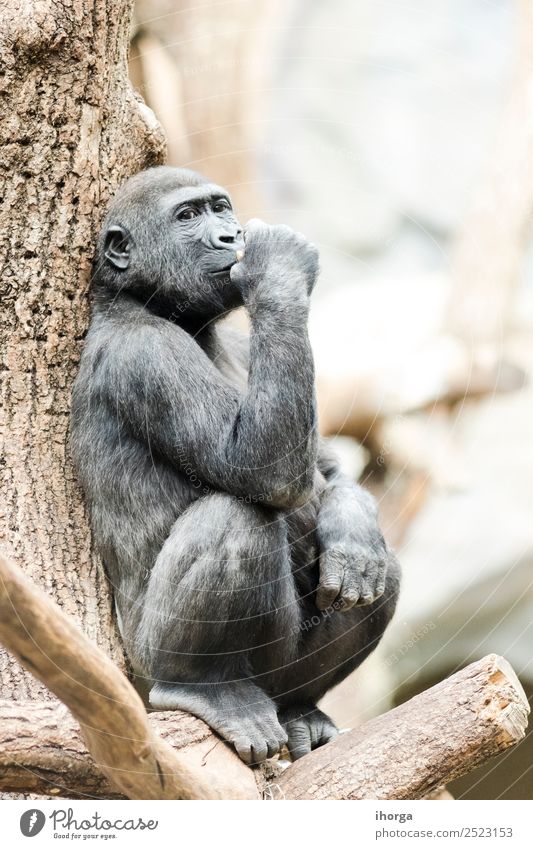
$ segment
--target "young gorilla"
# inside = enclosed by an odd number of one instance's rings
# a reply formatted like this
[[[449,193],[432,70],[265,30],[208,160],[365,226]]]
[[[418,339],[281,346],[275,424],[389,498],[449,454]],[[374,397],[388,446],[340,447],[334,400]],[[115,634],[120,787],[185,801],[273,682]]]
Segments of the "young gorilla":
[[[74,459],[90,506],[94,537],[113,584],[120,628],[133,667],[151,682],[150,703],[157,708],[186,710],[200,717],[234,746],[246,763],[257,763],[275,754],[285,742],[296,759],[337,734],[332,721],[315,706],[323,694],[357,667],[376,646],[394,611],[399,585],[399,567],[380,534],[374,500],[342,474],[317,438],[312,356],[307,333],[309,301],[318,271],[317,249],[287,227],[250,221],[243,236],[226,191],[190,171],[160,167],[130,178],[113,201],[99,242],[94,271],[94,308],[73,397],[71,434]],[[217,321],[243,303],[251,320],[250,340]]]

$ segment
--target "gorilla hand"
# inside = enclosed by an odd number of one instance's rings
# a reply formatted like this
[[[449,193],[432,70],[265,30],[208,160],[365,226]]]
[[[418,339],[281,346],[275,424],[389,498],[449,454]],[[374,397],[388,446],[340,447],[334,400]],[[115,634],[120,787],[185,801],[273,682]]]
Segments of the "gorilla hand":
[[[320,582],[317,590],[316,603],[319,609],[324,610],[337,602],[340,609],[345,611],[357,604],[362,605],[371,604],[384,593],[387,566],[389,555],[385,548],[377,550],[371,545],[362,544],[355,539],[346,538],[343,542],[340,542],[324,551],[320,555]]]
[[[256,294],[263,300],[280,297],[284,299],[310,295],[315,284],[318,273],[318,251],[304,236],[283,225],[272,226],[253,218],[246,226],[244,234],[245,244],[244,257],[231,268],[230,276],[232,281],[240,290],[246,302]]]
[[[353,484],[347,485],[343,482],[326,490],[318,515],[317,532],[320,548],[320,576],[316,600],[317,607],[323,610],[335,603],[345,612],[356,604],[363,605],[372,603],[383,594],[388,563],[394,556],[388,549],[379,528],[374,500],[368,493]]]

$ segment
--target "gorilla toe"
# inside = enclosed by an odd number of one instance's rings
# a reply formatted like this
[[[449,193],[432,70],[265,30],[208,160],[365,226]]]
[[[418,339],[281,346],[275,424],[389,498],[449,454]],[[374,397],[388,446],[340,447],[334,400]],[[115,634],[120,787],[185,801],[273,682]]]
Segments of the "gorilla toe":
[[[329,742],[338,735],[338,731],[330,718],[313,705],[304,705],[287,708],[279,713],[279,721],[286,731],[288,738],[287,747],[293,761],[297,760],[316,748]]]

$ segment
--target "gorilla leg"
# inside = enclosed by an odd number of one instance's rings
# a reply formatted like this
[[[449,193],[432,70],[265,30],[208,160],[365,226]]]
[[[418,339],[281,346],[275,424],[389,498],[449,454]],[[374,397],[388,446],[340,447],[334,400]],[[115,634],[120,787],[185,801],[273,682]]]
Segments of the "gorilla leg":
[[[294,760],[335,737],[337,732],[333,723],[325,714],[316,708],[316,703],[324,694],[358,667],[377,646],[395,610],[399,592],[400,570],[395,556],[391,553],[384,594],[371,605],[354,607],[345,612],[333,607],[320,613],[313,604],[313,594],[303,599],[304,612],[300,624],[300,635],[297,660],[288,665],[277,697],[280,705],[279,718],[288,735],[288,747]]]
[[[275,668],[296,657],[299,619],[297,595],[291,569],[285,522],[277,513],[243,503],[228,494],[214,494],[193,503],[175,523],[157,559],[149,579],[137,644],[153,683],[149,701],[156,708],[186,710],[200,717],[235,746],[241,757],[248,762],[257,762],[276,753],[287,738],[278,722],[274,703],[253,678],[257,670],[267,669],[275,673]]]

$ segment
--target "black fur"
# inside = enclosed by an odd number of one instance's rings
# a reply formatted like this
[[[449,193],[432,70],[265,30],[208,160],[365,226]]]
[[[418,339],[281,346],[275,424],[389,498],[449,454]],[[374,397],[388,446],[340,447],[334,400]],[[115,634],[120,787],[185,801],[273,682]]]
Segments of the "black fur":
[[[377,644],[395,608],[399,581],[398,565],[380,534],[373,498],[345,477],[317,439],[313,363],[307,332],[309,299],[318,271],[317,249],[288,228],[250,221],[243,236],[225,191],[190,171],[159,167],[139,174],[125,184],[111,205],[99,243],[94,270],[94,308],[73,396],[71,431],[72,452],[90,508],[94,537],[113,584],[121,631],[134,668],[151,682],[150,701],[155,707],[185,709],[201,717],[236,747],[243,760],[252,764],[276,753],[287,740],[295,758],[333,737],[335,727],[316,707],[317,699],[359,665]],[[227,311],[244,303],[253,327],[249,340],[219,323]],[[235,261],[244,246],[244,260]]]

